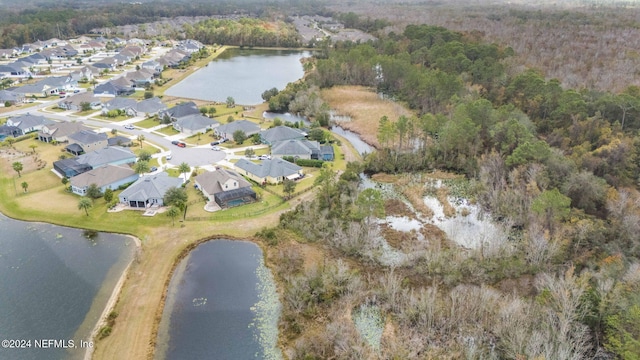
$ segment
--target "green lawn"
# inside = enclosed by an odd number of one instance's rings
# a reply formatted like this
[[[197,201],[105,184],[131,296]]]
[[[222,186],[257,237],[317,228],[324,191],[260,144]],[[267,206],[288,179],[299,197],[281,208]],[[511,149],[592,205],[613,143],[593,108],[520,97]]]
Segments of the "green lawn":
[[[147,119],[137,122],[133,125],[147,129],[150,128],[160,125],[159,121],[158,121],[154,118],[147,118]]]
[[[174,129],[172,125],[167,125],[167,126],[160,129],[154,131],[169,136],[179,134],[180,132]]]
[[[130,119],[130,117],[126,115],[122,115],[115,117],[110,117],[102,115],[100,115],[93,118],[100,120],[112,122],[117,122],[125,120]]]

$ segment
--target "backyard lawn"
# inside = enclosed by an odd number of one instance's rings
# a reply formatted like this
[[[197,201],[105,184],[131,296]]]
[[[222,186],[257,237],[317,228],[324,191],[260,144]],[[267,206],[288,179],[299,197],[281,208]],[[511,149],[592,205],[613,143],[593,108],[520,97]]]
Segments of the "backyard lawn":
[[[179,134],[180,132],[174,129],[172,125],[167,125],[167,126],[157,130],[155,130],[155,132],[166,135],[170,136]]]

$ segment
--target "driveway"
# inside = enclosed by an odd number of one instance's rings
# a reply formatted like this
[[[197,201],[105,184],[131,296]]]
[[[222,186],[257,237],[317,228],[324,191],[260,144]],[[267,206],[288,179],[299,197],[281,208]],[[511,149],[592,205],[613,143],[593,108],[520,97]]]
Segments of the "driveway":
[[[172,154],[172,159],[167,161],[169,164],[177,166],[183,162],[187,163],[192,167],[198,166],[211,165],[226,158],[226,153],[223,151],[214,151],[210,148],[181,148],[175,145],[169,144],[169,149]]]

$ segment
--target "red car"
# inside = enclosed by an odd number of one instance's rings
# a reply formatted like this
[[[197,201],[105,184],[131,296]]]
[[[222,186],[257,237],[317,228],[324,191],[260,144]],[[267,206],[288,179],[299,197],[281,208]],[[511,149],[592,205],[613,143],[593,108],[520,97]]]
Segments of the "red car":
[[[184,142],[180,142],[176,145],[179,147],[185,148],[186,146],[186,144]]]

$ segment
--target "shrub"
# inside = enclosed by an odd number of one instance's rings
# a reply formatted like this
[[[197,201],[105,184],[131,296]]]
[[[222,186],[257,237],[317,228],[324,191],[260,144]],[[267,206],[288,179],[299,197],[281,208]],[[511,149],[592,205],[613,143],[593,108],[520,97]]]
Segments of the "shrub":
[[[311,167],[321,168],[324,162],[321,160],[301,159],[299,159],[295,161],[296,164],[300,166]]]

